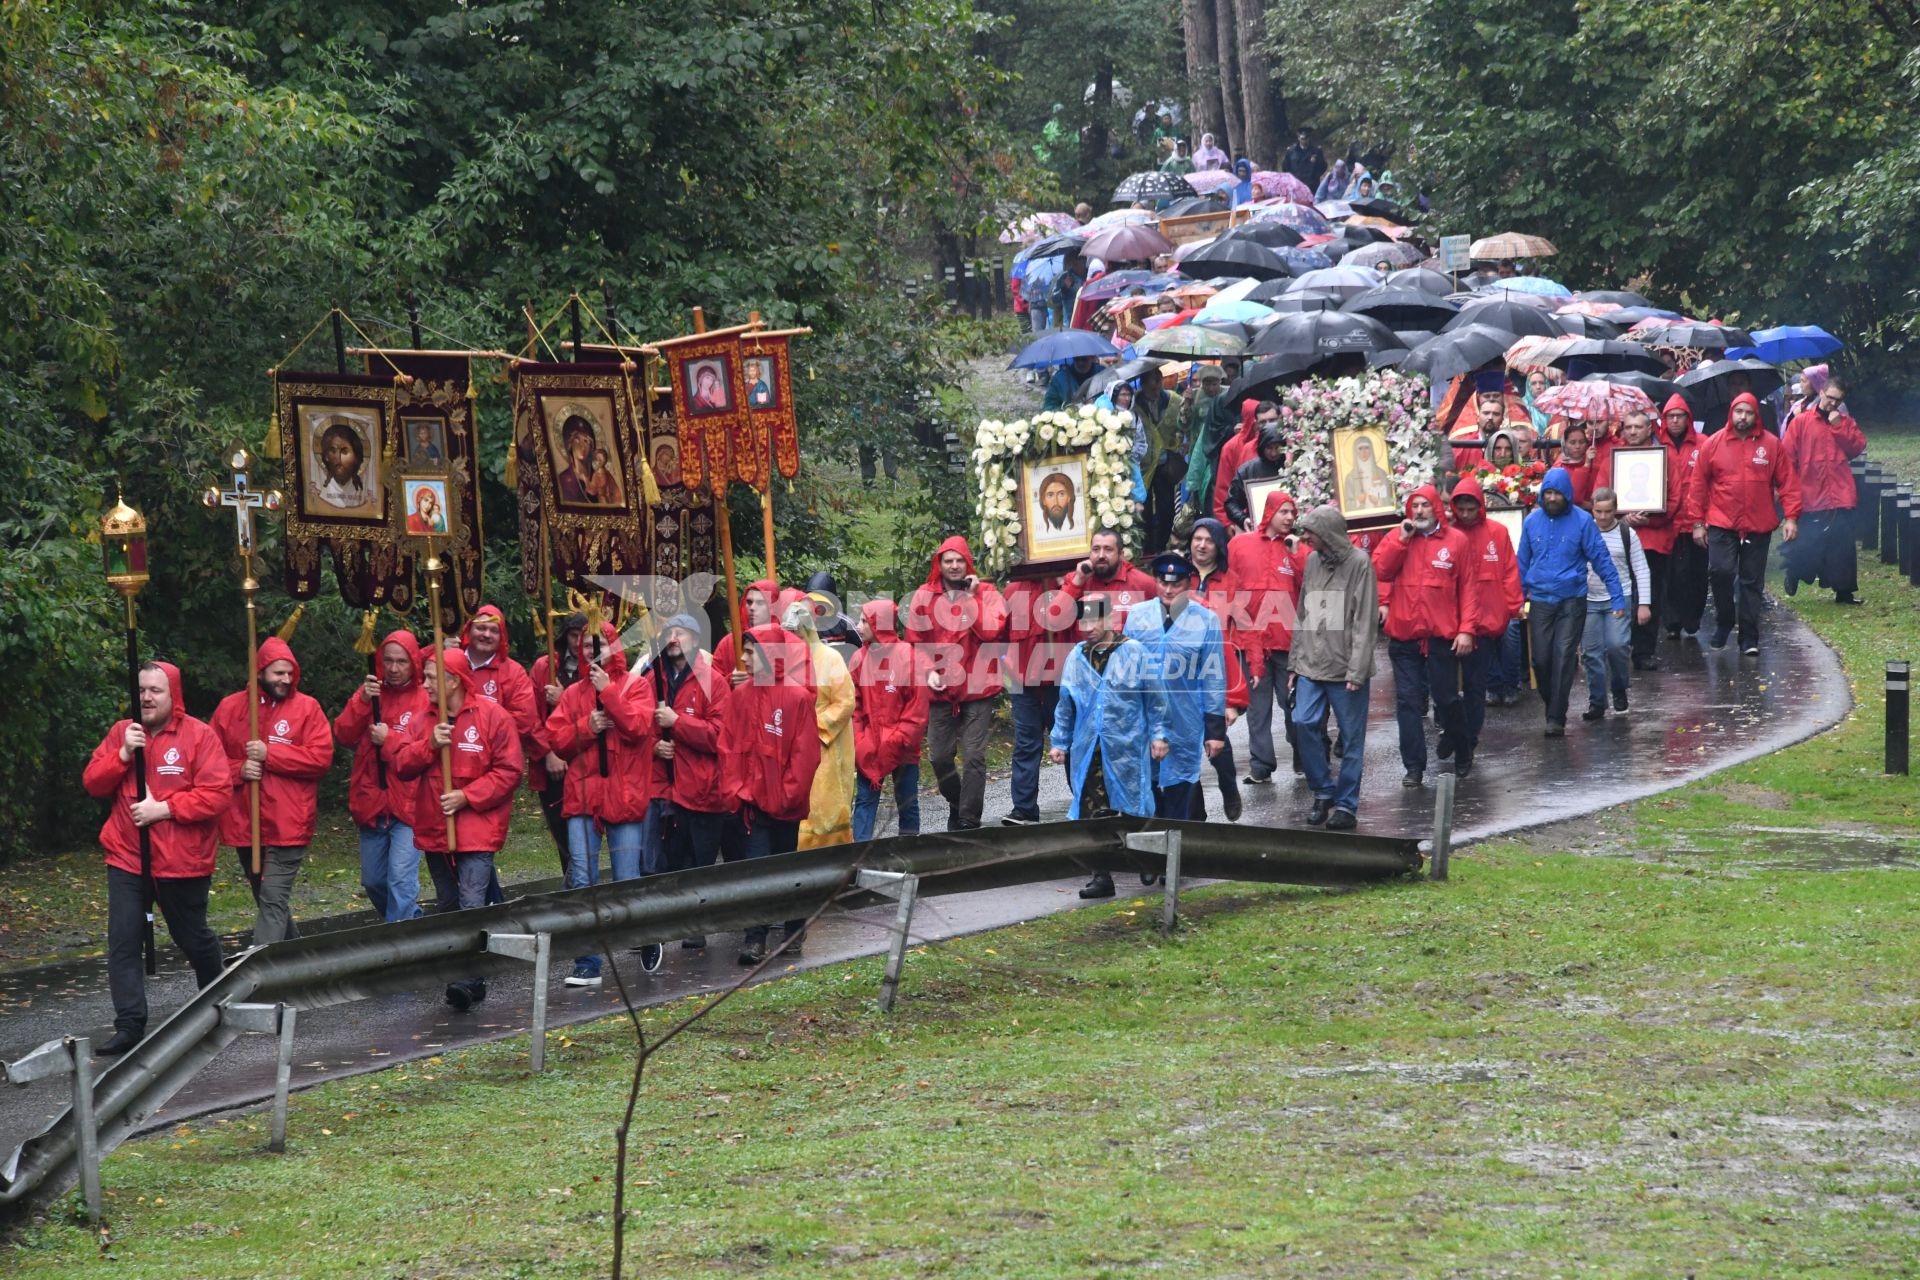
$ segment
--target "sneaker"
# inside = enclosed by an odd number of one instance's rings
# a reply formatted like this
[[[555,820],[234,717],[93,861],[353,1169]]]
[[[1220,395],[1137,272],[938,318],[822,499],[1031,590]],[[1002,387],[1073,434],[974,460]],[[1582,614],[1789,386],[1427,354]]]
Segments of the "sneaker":
[[[1243,781],[1245,785],[1271,785],[1272,778],[1270,773],[1252,772]]]
[[[683,939],[680,945],[682,950],[703,950],[707,944],[705,935],[697,935]]]
[[[1227,820],[1231,822],[1238,822],[1243,812],[1243,802],[1237,786],[1222,790],[1222,804],[1223,812]]]
[[[1729,629],[1715,629],[1709,640],[1710,647],[1715,650],[1723,650],[1727,643],[1731,633]]]
[[[1410,770],[1405,773],[1402,784],[1404,789],[1419,789],[1423,784],[1423,771],[1417,770]]]
[[[1016,826],[1037,825],[1041,819],[1036,815],[1028,815],[1015,812],[1007,815],[1002,819],[1002,825],[1009,826]]]
[[[743,967],[752,967],[763,962],[766,954],[764,939],[745,939],[737,957],[738,964]]]
[[[1330,831],[1338,831],[1353,830],[1357,825],[1357,818],[1353,812],[1343,809],[1335,809],[1327,820],[1326,829]]]
[[[1624,714],[1629,711],[1628,691],[1624,690],[1614,690],[1612,694],[1612,709],[1615,713]]]
[[[1544,736],[1548,738],[1563,738],[1566,732],[1564,723],[1549,721],[1545,727]]]
[[[143,1037],[144,1032],[135,1032],[125,1029],[116,1029],[112,1036],[93,1050],[94,1055],[98,1057],[114,1057],[125,1053],[138,1044]]]
[[[1306,819],[1308,825],[1317,827],[1323,825],[1328,821],[1332,806],[1331,801],[1322,799],[1316,798]]]
[[[1463,755],[1456,760],[1455,773],[1458,781],[1465,781],[1471,774],[1473,770],[1473,764],[1470,758]]]
[[[1455,755],[1456,745],[1453,737],[1450,733],[1442,732],[1439,736],[1436,748],[1436,757],[1442,760],[1450,759]]]
[[[1760,650],[1757,642],[1748,642],[1743,645],[1741,651],[1744,656],[1758,656]]]
[[[1657,658],[1650,655],[1634,655],[1632,659],[1632,667],[1634,671],[1645,672],[1657,671],[1661,668]]]
[[[1081,899],[1096,899],[1114,897],[1116,891],[1111,875],[1103,870],[1094,874],[1087,884],[1078,892]]]
[[[644,945],[636,949],[638,953],[641,967],[643,972],[650,974],[658,971],[662,964],[664,956],[664,949],[660,943],[653,943]]]
[[[1856,606],[1863,605],[1864,601],[1851,592],[1840,592],[1835,595],[1834,604],[1845,606]]]
[[[599,987],[603,981],[599,966],[587,960],[577,960],[572,971],[563,981],[565,985],[575,987]]]
[[[1583,721],[1591,722],[1603,719],[1607,713],[1606,703],[1592,703],[1582,715]]]

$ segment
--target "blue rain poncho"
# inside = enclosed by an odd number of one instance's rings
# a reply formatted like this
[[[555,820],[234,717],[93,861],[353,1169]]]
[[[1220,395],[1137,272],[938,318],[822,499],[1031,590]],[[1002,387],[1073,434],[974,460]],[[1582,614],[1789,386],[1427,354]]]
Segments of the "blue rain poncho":
[[[1104,672],[1096,671],[1083,641],[1071,650],[1061,676],[1058,702],[1051,734],[1051,747],[1068,752],[1072,798],[1069,820],[1082,818],[1082,795],[1097,746],[1109,805],[1119,812],[1136,816],[1149,816],[1154,810],[1150,748],[1154,728],[1166,719],[1165,698],[1146,647],[1123,637],[1109,655]]]
[[[1170,628],[1164,624],[1165,607],[1156,600],[1130,609],[1124,634],[1145,646],[1154,672],[1165,689],[1166,717],[1152,728],[1152,736],[1169,742],[1169,752],[1159,763],[1159,785],[1163,787],[1199,781],[1205,759],[1203,742],[1209,738],[1224,739],[1226,679],[1222,630],[1216,614],[1191,597]]]

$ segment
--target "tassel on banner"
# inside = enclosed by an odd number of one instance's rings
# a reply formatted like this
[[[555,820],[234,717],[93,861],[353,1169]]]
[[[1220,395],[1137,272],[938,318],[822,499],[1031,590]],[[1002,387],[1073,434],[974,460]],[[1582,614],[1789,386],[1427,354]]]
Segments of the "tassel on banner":
[[[662,500],[653,470],[643,452],[640,458],[642,492],[646,504],[650,507],[658,506]]]
[[[510,439],[503,474],[503,479],[506,487],[517,492],[518,484],[517,444]]]
[[[547,632],[542,609],[536,607],[531,610],[532,625],[534,633],[538,638],[545,640]]]
[[[379,609],[375,607],[364,610],[361,630],[353,646],[355,652],[370,657],[376,652],[375,634]],[[298,617],[299,609],[294,616]]]
[[[277,632],[277,636],[282,642],[291,643],[304,613],[306,606],[305,602],[299,602]]]
[[[267,432],[260,451],[260,458],[277,461],[282,458],[279,420],[277,410],[277,393]]]

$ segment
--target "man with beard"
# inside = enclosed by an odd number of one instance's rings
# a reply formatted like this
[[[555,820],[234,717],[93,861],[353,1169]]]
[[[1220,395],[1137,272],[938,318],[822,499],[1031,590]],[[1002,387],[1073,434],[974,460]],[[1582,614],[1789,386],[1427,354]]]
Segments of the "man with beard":
[[[1708,439],[1701,448],[1682,523],[1691,527],[1695,544],[1706,547],[1716,626],[1710,646],[1723,649],[1737,622],[1740,650],[1747,656],[1757,655],[1765,567],[1773,529],[1780,528],[1783,543],[1794,542],[1802,509],[1800,481],[1780,440],[1761,426],[1759,401],[1744,391],[1733,399],[1725,429]]]
[[[721,787],[721,727],[725,703],[732,686],[700,648],[701,622],[692,615],[683,613],[670,616],[661,634],[658,654],[627,681],[620,695],[642,706],[651,697],[654,734],[651,740],[651,796],[648,823],[659,845],[656,864],[642,867],[644,873],[680,871],[712,865],[718,858],[727,810]],[[683,949],[704,947],[704,935],[683,939]],[[643,683],[649,687],[645,696],[634,686]]]
[[[358,431],[347,423],[336,421],[325,429],[320,437],[319,452],[324,478],[318,489],[319,500],[340,510],[352,510],[364,507],[371,501],[372,493],[362,476],[366,447]]]
[[[221,821],[222,842],[234,847],[257,905],[252,941],[257,945],[299,936],[290,917],[290,893],[316,828],[318,783],[333,762],[333,732],[325,712],[314,698],[298,691],[300,667],[287,642],[269,636],[257,652],[260,738],[250,738],[246,689],[228,695],[218,706],[209,724],[221,741],[234,777],[232,801]],[[251,862],[250,784],[258,782],[260,794],[261,871],[256,875]]]
[[[1043,398],[1042,411],[1064,410],[1072,402],[1082,386],[1092,375],[1095,369],[1095,359],[1091,356],[1076,356],[1069,362],[1058,367],[1049,381]],[[1070,307],[1072,294],[1068,295]]]
[[[1613,617],[1626,618],[1627,604],[1612,558],[1590,514],[1573,505],[1572,482],[1564,468],[1554,467],[1544,477],[1538,507],[1525,518],[1516,557],[1527,601],[1535,683],[1545,703],[1546,737],[1564,737],[1567,706],[1573,681],[1581,666],[1580,651],[1588,609],[1588,568],[1605,584]]]
[[[1802,580],[1819,584],[1834,591],[1836,604],[1857,605],[1857,555],[1850,521],[1857,500],[1849,460],[1866,450],[1865,434],[1844,408],[1845,385],[1837,375],[1830,375],[1812,405],[1791,419],[1784,441],[1791,464],[1800,481],[1804,511],[1802,533],[1786,556],[1785,591],[1793,596]]]
[[[984,804],[986,746],[994,705],[1002,686],[996,649],[1006,633],[1006,604],[995,585],[978,579],[969,545],[963,537],[947,538],[936,551],[925,583],[911,597],[906,616],[908,639],[927,674],[931,698],[927,744],[939,790],[950,806],[948,831],[979,828]]]
[[[513,718],[532,781],[545,773],[542,764],[549,751],[543,733],[544,717],[540,714],[532,681],[523,667],[504,652],[504,613],[491,603],[480,605],[461,631],[461,645],[474,672],[477,694],[503,708]],[[488,905],[505,901],[497,876],[488,890]]]
[[[175,942],[188,957],[201,988],[215,980],[223,968],[219,943],[206,922],[207,898],[217,855],[217,819],[232,804],[231,775],[220,739],[208,725],[185,714],[178,668],[154,661],[139,669],[136,718],[116,722],[93,752],[83,774],[83,787],[98,800],[113,800],[99,838],[106,853],[108,892],[108,976],[115,1014],[115,1034],[95,1052],[105,1057],[124,1053],[143,1038],[147,1020],[142,954],[150,891]],[[140,781],[132,769],[135,751],[144,750],[145,798],[138,798]],[[151,881],[142,870],[141,830],[151,843]]]
[[[334,722],[336,740],[354,751],[349,791],[349,812],[358,828],[362,886],[379,917],[389,923],[419,916],[419,855],[413,828],[420,784],[399,776],[391,761],[399,739],[432,713],[430,701],[419,679],[419,644],[411,632],[403,629],[388,633],[380,646],[380,677],[368,676]]]
[[[1042,528],[1037,532],[1043,536],[1068,533],[1074,530],[1074,487],[1070,478],[1061,472],[1052,472],[1041,481],[1039,493],[1039,506],[1042,518]]]
[[[1474,651],[1474,595],[1470,587],[1467,537],[1441,520],[1438,490],[1425,484],[1409,494],[1401,527],[1378,543],[1372,557],[1394,679],[1396,714],[1405,788],[1421,787],[1427,762],[1425,715],[1430,698],[1441,734],[1435,752],[1440,760],[1456,758],[1456,772],[1463,776],[1472,772],[1471,750],[1465,748],[1459,692],[1459,664]]]
[[[1310,510],[1300,522],[1301,538],[1310,550],[1301,573],[1301,604],[1288,661],[1295,697],[1291,714],[1297,737],[1297,750],[1315,800],[1306,818],[1308,825],[1341,831],[1355,829],[1365,750],[1369,689],[1379,624],[1376,580],[1370,558],[1351,542],[1344,516],[1328,503]],[[1328,715],[1336,721],[1344,748],[1337,779],[1329,769]]]
[[[1086,594],[1096,591],[1107,596],[1114,609],[1124,611],[1155,596],[1156,588],[1154,580],[1125,559],[1120,532],[1110,528],[1096,529],[1092,537],[1088,558],[1080,562],[1065,580],[1062,589],[1075,604]]]
[[[1635,410],[1623,419],[1617,436],[1604,436],[1597,447],[1593,470],[1595,486],[1615,489],[1615,457],[1619,449],[1661,448],[1665,451],[1666,507],[1662,512],[1631,512],[1621,517],[1621,523],[1632,529],[1645,555],[1651,604],[1648,621],[1632,623],[1631,660],[1633,670],[1657,670],[1655,648],[1661,619],[1667,608],[1672,559],[1679,530],[1676,524],[1678,488],[1682,476],[1679,449],[1667,441],[1655,441],[1653,421],[1647,413]]]

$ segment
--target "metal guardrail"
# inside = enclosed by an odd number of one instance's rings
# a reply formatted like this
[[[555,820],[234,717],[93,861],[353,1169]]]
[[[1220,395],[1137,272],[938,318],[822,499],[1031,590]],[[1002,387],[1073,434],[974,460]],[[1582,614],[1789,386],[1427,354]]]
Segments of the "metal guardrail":
[[[1070,877],[1096,870],[1170,875],[1162,927],[1171,927],[1181,877],[1313,885],[1357,884],[1412,873],[1422,865],[1416,840],[1124,817],[973,832],[899,837],[517,898],[502,905],[310,936],[251,949],[100,1076],[91,1091],[92,1125],[81,1124],[70,1109],[0,1164],[0,1211],[46,1201],[74,1184],[83,1172],[82,1147],[104,1156],[134,1133],[226,1045],[248,1030],[280,1031],[284,1076],[295,1012],[490,973],[524,961],[517,948],[496,945],[507,935],[548,936],[547,949],[564,955],[721,932],[808,915],[831,897],[850,909],[897,901],[895,955],[889,959],[883,1002],[897,988],[913,897],[976,891]],[[236,1016],[284,1005],[283,1020]],[[69,1063],[83,1042],[57,1042]],[[284,1082],[276,1094],[276,1130],[285,1104]]]

